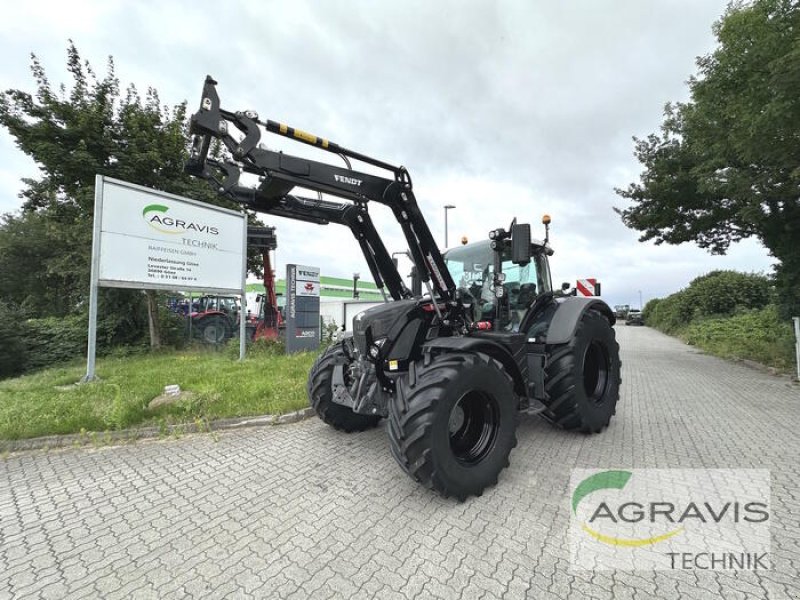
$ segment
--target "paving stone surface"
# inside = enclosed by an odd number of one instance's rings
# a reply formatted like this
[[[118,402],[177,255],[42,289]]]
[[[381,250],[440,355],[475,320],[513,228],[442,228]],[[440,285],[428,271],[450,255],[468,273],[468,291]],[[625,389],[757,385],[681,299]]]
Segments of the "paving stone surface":
[[[466,598],[607,599],[800,598],[800,388],[784,379],[708,356],[648,328],[617,327],[622,352],[624,385],[618,412],[609,430],[594,436],[558,431],[536,417],[523,417],[518,434],[520,442],[498,486],[464,503],[440,498],[407,478],[391,459],[384,427],[363,434],[342,435],[314,419],[288,425],[115,447],[25,452],[0,459],[0,598]],[[587,572],[570,570],[568,487],[571,468],[768,468],[772,478],[772,570],[734,573],[717,571]]]

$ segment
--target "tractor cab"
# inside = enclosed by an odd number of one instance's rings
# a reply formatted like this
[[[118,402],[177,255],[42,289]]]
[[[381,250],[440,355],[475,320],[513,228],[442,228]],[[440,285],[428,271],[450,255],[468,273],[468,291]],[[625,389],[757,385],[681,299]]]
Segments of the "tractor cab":
[[[504,331],[517,331],[526,312],[538,295],[553,290],[547,256],[553,252],[548,245],[538,240],[532,240],[530,261],[526,264],[514,263],[511,244],[506,244],[499,252],[499,256],[495,257],[497,251],[491,247],[495,242],[489,239],[448,249],[443,256],[450,273],[458,288],[458,297],[474,321],[489,323],[492,329]],[[500,262],[500,282],[496,278],[496,257]]]

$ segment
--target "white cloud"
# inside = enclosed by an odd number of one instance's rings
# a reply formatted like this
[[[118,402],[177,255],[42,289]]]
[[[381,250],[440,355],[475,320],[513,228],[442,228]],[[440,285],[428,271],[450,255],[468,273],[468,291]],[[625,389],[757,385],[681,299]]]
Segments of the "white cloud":
[[[67,38],[73,38],[83,56],[102,71],[107,55],[114,55],[121,80],[159,89],[163,103],[196,102],[206,73],[216,76],[224,106],[230,109],[256,108],[262,117],[283,121],[410,169],[419,201],[437,240],[443,241],[443,204],[457,205],[450,213],[450,238],[482,239],[490,228],[507,225],[514,216],[537,225],[543,212],[553,215],[554,275],[556,282],[597,275],[609,302],[631,302],[641,288],[645,297],[664,294],[686,285],[691,278],[712,268],[767,269],[771,262],[758,243],[740,244],[726,257],[713,257],[693,246],[671,247],[637,243],[637,234],[626,229],[611,208],[625,204],[612,190],[637,178],[640,168],[632,156],[631,135],[645,135],[658,127],[664,102],[686,98],[685,81],[694,70],[694,58],[714,48],[711,24],[724,11],[726,0],[519,2],[436,2],[376,3],[367,1],[312,3],[263,1],[168,3],[153,0],[131,3],[84,0],[70,3],[28,2],[8,6],[0,23],[3,88],[33,88],[27,69],[29,52],[39,54],[54,84],[68,78],[63,68]],[[348,230],[337,226],[319,227],[266,217],[279,228],[278,269],[291,262],[321,265],[327,274],[346,276],[368,270]],[[18,207],[19,178],[37,172],[4,131],[0,133],[0,213]],[[370,209],[390,251],[405,248],[400,230],[384,206]],[[309,150],[270,137],[269,146],[306,156]]]

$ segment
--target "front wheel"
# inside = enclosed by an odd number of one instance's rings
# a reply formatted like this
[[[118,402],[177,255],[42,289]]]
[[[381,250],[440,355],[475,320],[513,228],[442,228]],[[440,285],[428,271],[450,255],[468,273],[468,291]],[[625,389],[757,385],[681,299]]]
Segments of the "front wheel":
[[[334,370],[339,369],[346,384],[349,383],[348,378],[349,365],[351,360],[343,348],[343,343],[339,343],[332,346],[319,356],[313,365],[309,374],[307,384],[307,392],[310,404],[315,410],[318,416],[327,424],[337,429],[348,433],[358,431],[362,431],[377,426],[381,418],[377,415],[367,415],[356,413],[347,406],[333,402],[333,382]]]
[[[546,409],[541,415],[548,421],[564,429],[581,431],[587,433],[597,433],[607,426],[615,413],[621,384],[621,363],[614,330],[606,318],[596,311],[590,310],[583,315],[571,342],[550,348],[545,374]]]
[[[400,466],[415,480],[445,496],[454,496],[462,501],[470,495],[481,495],[485,488],[496,484],[500,471],[509,465],[509,453],[517,444],[516,433],[518,409],[511,379],[499,362],[482,353],[446,353],[412,364],[407,377],[398,380],[397,392],[390,405],[388,428],[391,452]]]

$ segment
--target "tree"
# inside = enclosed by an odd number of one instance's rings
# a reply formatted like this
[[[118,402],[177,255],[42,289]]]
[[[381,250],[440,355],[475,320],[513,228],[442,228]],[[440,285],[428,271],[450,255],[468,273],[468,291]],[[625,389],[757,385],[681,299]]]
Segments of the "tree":
[[[797,249],[800,238],[800,33],[800,11],[796,0],[756,0],[750,3],[733,3],[714,28],[719,47],[711,54],[697,59],[698,74],[689,80],[690,102],[667,104],[660,132],[635,141],[635,155],[645,168],[638,181],[616,192],[633,203],[619,212],[626,226],[642,232],[641,241],[654,240],[656,244],[693,242],[715,254],[724,254],[732,243],[748,237],[758,238],[779,262],[776,280],[786,310],[800,311],[800,253]]]
[[[143,99],[133,84],[121,95],[113,59],[109,57],[106,75],[99,80],[88,61],[83,61],[71,41],[67,51],[67,68],[73,80],[70,91],[63,85],[54,91],[39,60],[32,54],[32,71],[36,84],[36,95],[20,90],[9,90],[0,95],[0,123],[11,133],[20,149],[35,160],[41,171],[40,179],[24,179],[23,206],[20,215],[6,215],[0,229],[0,296],[38,314],[59,316],[85,311],[88,300],[95,174],[101,174],[203,201],[239,208],[221,199],[208,185],[182,172],[190,144],[186,134],[186,102],[170,107],[162,106],[156,90],[149,87]],[[143,298],[147,301],[151,346],[160,345],[157,315],[158,294],[104,289],[100,301],[131,314],[139,314]],[[112,340],[130,340],[130,332],[119,331]],[[120,329],[137,321],[119,318]],[[249,262],[254,273],[259,271],[255,257]]]

